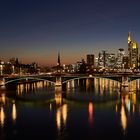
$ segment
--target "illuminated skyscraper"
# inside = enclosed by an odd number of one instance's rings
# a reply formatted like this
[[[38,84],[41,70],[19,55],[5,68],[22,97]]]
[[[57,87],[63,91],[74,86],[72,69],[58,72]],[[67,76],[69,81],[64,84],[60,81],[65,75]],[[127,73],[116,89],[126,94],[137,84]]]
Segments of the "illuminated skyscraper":
[[[131,41],[131,36],[129,31],[128,36],[128,45]]]
[[[116,60],[115,55],[116,54],[111,53],[107,53],[106,56],[106,67],[109,68],[114,68]]]
[[[123,57],[125,56],[125,52],[124,49],[120,48],[118,51],[117,55],[116,68],[120,68],[119,69],[123,68]]]
[[[98,66],[101,68],[105,68],[106,66],[106,58],[107,54],[106,51],[103,50],[102,52],[99,52],[98,61]]]
[[[99,67],[102,68],[114,68],[115,62],[115,54],[111,53],[107,53],[106,51],[103,51],[99,53],[98,64]]]
[[[138,65],[138,47],[136,42],[131,40],[131,36],[129,32],[128,37],[128,50],[129,62],[130,68],[136,68]]]

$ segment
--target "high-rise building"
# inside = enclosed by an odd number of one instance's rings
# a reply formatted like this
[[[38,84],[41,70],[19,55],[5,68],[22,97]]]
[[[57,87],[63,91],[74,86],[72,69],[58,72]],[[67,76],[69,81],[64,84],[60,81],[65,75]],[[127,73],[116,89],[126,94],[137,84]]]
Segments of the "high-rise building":
[[[106,67],[109,68],[114,68],[116,60],[115,55],[116,54],[111,53],[107,53],[106,56]]]
[[[88,54],[87,57],[87,64],[90,65],[94,66],[94,55],[92,54]]]
[[[138,61],[138,66],[140,69],[140,53],[139,55],[138,58],[139,56]]]
[[[138,65],[138,47],[136,42],[134,41],[132,41],[130,33],[128,35],[128,49],[129,63],[131,69],[132,67],[132,69],[137,67]]]
[[[94,66],[97,67],[98,67],[98,57],[95,57],[95,61]]]
[[[129,60],[128,56],[125,55],[123,58],[122,65],[124,69],[128,69],[129,67]]]
[[[101,68],[114,68],[115,62],[115,54],[111,53],[107,53],[106,51],[103,51],[99,53],[98,62],[98,66]]]
[[[107,54],[106,51],[103,50],[102,52],[99,52],[98,61],[98,67],[101,68],[105,68],[106,66],[106,58]]]
[[[125,56],[125,52],[124,49],[121,48],[118,50],[116,62],[116,66],[115,67],[120,69],[123,68],[123,57]]]

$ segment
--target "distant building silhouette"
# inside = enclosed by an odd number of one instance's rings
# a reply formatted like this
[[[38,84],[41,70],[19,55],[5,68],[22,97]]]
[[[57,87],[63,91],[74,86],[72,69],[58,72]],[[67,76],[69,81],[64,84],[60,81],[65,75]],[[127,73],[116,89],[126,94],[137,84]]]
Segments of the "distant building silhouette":
[[[63,69],[63,67],[61,65],[60,53],[58,53],[57,64],[57,65],[52,68],[54,73],[58,74],[61,73],[62,73]]]
[[[90,65],[94,66],[94,55],[92,54],[88,54],[87,57],[87,65],[89,65],[92,66]]]

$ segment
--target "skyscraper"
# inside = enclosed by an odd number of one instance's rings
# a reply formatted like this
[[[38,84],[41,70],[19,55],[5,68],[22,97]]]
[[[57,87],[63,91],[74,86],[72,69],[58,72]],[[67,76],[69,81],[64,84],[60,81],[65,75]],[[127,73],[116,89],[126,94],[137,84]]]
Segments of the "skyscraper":
[[[107,53],[106,56],[106,68],[114,68],[116,60],[115,55],[116,54],[111,53]]]
[[[111,53],[107,53],[107,52],[103,50],[103,51],[99,53],[98,62],[99,69],[100,68],[114,68],[115,62],[116,62],[115,58],[115,54]]]
[[[132,41],[131,36],[129,31],[128,36],[128,49],[129,63],[131,69],[132,67],[132,69],[137,67],[138,65],[138,47],[136,42],[134,41]]]
[[[87,64],[89,65],[93,65],[94,67],[94,55],[92,54],[88,54],[87,57]]]
[[[123,68],[123,57],[125,56],[125,52],[123,48],[120,48],[118,51],[117,55],[116,68],[120,68],[119,69]]]
[[[101,68],[105,68],[106,66],[106,58],[107,54],[106,51],[103,50],[102,52],[99,52],[98,61],[98,66]]]

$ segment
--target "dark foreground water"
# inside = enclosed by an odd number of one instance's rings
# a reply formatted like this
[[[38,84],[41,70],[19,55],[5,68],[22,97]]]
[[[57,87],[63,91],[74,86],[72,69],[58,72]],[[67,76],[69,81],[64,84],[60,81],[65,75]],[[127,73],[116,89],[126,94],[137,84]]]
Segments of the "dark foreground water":
[[[96,79],[90,80],[86,79],[82,80],[72,81],[67,84],[65,90],[61,91],[60,87],[56,87],[45,82],[41,82],[24,84],[20,84],[15,87],[1,87],[0,92],[0,140],[6,140],[11,139],[16,140],[40,139],[55,140],[96,140],[109,139],[113,140],[126,139],[140,139],[140,97],[139,91],[140,81],[138,80],[130,83],[129,87],[122,90],[122,95],[119,91],[120,87],[119,83],[111,80],[103,79]]]

